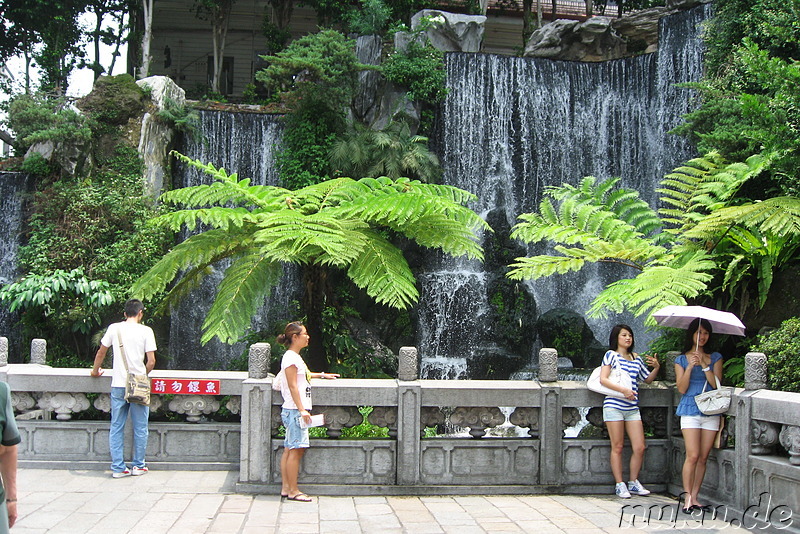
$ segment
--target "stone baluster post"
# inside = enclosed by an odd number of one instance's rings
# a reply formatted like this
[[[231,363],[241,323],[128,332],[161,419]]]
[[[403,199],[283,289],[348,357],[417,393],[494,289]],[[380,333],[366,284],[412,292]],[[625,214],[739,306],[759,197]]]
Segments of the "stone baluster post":
[[[47,352],[45,339],[34,339],[31,341],[30,358],[30,364],[39,364],[44,365],[46,362],[46,352]]]
[[[239,481],[245,483],[271,483],[279,480],[278,460],[273,461],[272,432],[273,420],[272,391],[272,379],[248,379],[242,382],[241,408],[240,468]]]
[[[552,348],[541,348],[539,354],[539,367],[538,380],[541,382],[556,382],[558,379],[558,354],[556,349]]]
[[[399,351],[398,366],[398,378],[402,381],[414,381],[418,379],[419,365],[418,350],[414,347],[401,347]]]
[[[254,343],[249,347],[248,364],[248,377],[252,379],[263,379],[267,377],[268,373],[268,367],[271,351],[271,345],[268,343]]]
[[[8,339],[5,337],[0,337],[0,366],[8,366]]]
[[[745,356],[745,380],[744,387],[746,390],[767,389],[767,358],[764,353],[756,352],[748,352]]]
[[[414,347],[402,347],[399,352],[398,369],[397,437],[397,485],[419,485],[420,475],[421,443],[420,439],[421,417],[421,386],[418,380],[418,350]]]

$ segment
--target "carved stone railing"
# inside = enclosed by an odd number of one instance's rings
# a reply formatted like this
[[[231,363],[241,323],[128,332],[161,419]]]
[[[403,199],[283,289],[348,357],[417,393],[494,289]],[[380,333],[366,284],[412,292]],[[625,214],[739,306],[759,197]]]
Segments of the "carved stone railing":
[[[370,494],[375,491],[403,494],[423,492],[475,493],[479,487],[501,487],[505,493],[607,491],[611,482],[608,438],[602,434],[601,396],[586,389],[584,382],[555,381],[416,380],[416,350],[404,347],[399,380],[347,379],[313,380],[315,412],[326,414],[327,439],[314,439],[302,465],[302,484],[316,493]],[[246,492],[273,492],[278,488],[283,442],[279,435],[281,394],[272,390],[272,376],[265,374],[269,344],[251,349],[251,372],[154,371],[153,377],[221,379],[220,396],[153,396],[153,408],[183,415],[184,423],[152,422],[148,461],[173,468],[227,468],[239,464],[239,490]],[[58,369],[39,364],[0,365],[0,381],[9,382],[23,437],[19,459],[36,466],[81,465],[88,469],[108,467],[107,421],[72,420],[91,407],[108,414],[110,377],[91,378],[87,369]],[[732,447],[713,451],[703,490],[710,500],[744,510],[761,489],[795,499],[800,487],[800,394],[737,388],[725,421]],[[640,407],[649,438],[641,480],[652,489],[680,493],[680,470],[683,460],[683,445],[675,410],[680,394],[667,382],[640,386]],[[359,406],[373,406],[367,421],[388,431],[388,438],[341,439],[342,431],[363,422]],[[241,423],[190,423],[206,419],[224,403],[229,412],[241,415]],[[760,355],[748,354],[746,384],[758,383]],[[543,369],[553,365],[552,350],[543,351]],[[465,430],[457,437],[441,430],[457,427]],[[576,432],[582,424],[601,432]],[[437,429],[436,436],[428,438],[430,426]]]

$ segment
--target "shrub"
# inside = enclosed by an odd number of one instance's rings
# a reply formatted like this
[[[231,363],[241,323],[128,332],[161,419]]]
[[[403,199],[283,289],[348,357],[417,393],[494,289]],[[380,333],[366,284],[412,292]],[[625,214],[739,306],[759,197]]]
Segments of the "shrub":
[[[16,138],[15,151],[18,155],[22,155],[35,143],[42,141],[62,141],[66,140],[85,141],[91,138],[91,131],[85,117],[68,107],[68,102],[62,98],[52,98],[46,95],[38,94],[31,95],[25,94],[14,97],[10,102],[8,110],[8,126],[15,132]]]
[[[795,317],[784,321],[778,329],[758,336],[757,342],[752,350],[765,353],[767,357],[768,377],[768,388],[780,391],[800,392],[800,367],[797,363],[800,352],[800,318]]]
[[[445,86],[446,73],[444,68],[443,53],[433,47],[411,42],[405,51],[397,50],[391,54],[381,68],[384,76],[394,84],[407,88],[409,98],[428,104],[436,104],[444,100],[448,92]]]

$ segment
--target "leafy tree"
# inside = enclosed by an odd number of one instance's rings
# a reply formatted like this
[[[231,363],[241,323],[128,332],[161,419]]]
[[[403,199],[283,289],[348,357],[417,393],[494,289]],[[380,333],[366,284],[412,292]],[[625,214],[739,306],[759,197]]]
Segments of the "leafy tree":
[[[192,230],[202,223],[202,229],[177,246],[136,282],[131,290],[134,295],[146,299],[168,288],[182,271],[183,277],[170,288],[162,308],[169,306],[205,277],[208,267],[225,258],[233,260],[224,275],[203,326],[202,343],[216,337],[223,342],[235,342],[245,332],[258,306],[280,280],[283,262],[303,265],[312,270],[338,269],[378,303],[400,309],[410,307],[418,298],[414,277],[400,249],[387,238],[387,233],[407,237],[426,247],[438,248],[448,254],[482,259],[482,251],[476,241],[476,232],[487,229],[486,223],[464,205],[475,198],[472,194],[450,186],[432,185],[406,179],[334,179],[293,191],[274,186],[251,186],[249,180],[177,154],[179,159],[208,173],[216,179],[213,184],[190,187],[165,193],[161,200],[187,208],[162,215],[154,221],[175,230],[183,227]],[[309,352],[309,365],[327,369],[325,356],[320,349],[321,313],[331,293],[324,285],[325,275],[306,278],[304,299],[312,342]]]
[[[751,300],[763,303],[776,264],[762,261],[762,251],[751,249],[740,237],[748,232],[765,240],[767,246],[796,248],[800,235],[800,198],[783,197],[757,203],[739,204],[734,196],[744,183],[764,170],[771,163],[768,158],[754,156],[745,163],[725,164],[718,155],[710,154],[691,161],[666,176],[659,191],[666,207],[656,212],[640,199],[637,192],[617,187],[620,179],[614,178],[598,183],[594,177],[585,178],[578,187],[567,184],[549,188],[536,213],[521,214],[511,236],[528,243],[547,241],[553,243],[558,254],[518,258],[508,275],[512,279],[531,279],[579,270],[587,263],[608,262],[626,266],[638,273],[632,278],[621,279],[607,286],[592,302],[588,315],[602,317],[628,309],[636,315],[649,315],[655,310],[668,304],[683,304],[706,294],[715,276],[722,277],[727,290],[737,296],[753,277],[758,278],[759,297]],[[748,263],[752,264],[751,270],[741,268]]]
[[[301,187],[328,179],[328,152],[339,133],[344,131],[346,120],[346,111],[352,101],[359,71],[370,67],[359,63],[356,58],[354,42],[334,30],[323,30],[315,34],[308,35],[294,41],[284,50],[272,56],[262,56],[270,65],[256,74],[255,78],[277,92],[291,106],[291,111],[287,114],[283,145],[278,157],[278,163],[284,184],[289,187]]]
[[[418,135],[412,135],[407,121],[399,120],[391,123],[383,130],[374,130],[356,123],[349,130],[345,135],[334,143],[330,153],[330,162],[335,174],[354,177],[373,177],[386,176],[392,178],[408,177],[420,179],[424,181],[435,181],[441,174],[438,158],[428,148],[428,138]]]
[[[361,35],[369,35],[380,34],[385,30],[392,15],[392,9],[382,0],[359,0],[360,9],[349,11],[346,16],[347,27],[352,32]]]
[[[101,311],[113,302],[112,294],[108,283],[102,280],[90,280],[80,267],[67,272],[59,269],[39,275],[29,274],[17,282],[0,287],[0,301],[7,305],[10,312],[22,312],[22,321],[25,331],[31,335],[39,331],[38,327],[45,321],[51,319],[55,336],[65,337],[67,332],[87,335],[100,324]],[[78,354],[85,353],[88,348],[80,342],[80,337],[72,336],[73,347]]]
[[[194,10],[197,17],[203,20],[211,21],[212,31],[213,55],[213,73],[211,85],[211,92],[220,93],[220,84],[225,46],[226,39],[231,11],[235,0],[194,0]]]
[[[125,21],[128,14],[129,0],[88,0],[87,8],[95,17],[95,24],[87,34],[91,39],[93,47],[93,61],[86,65],[93,70],[95,80],[105,73],[112,74],[117,59],[120,55],[119,49],[127,40],[129,29],[128,25]],[[102,44],[114,47],[111,61],[107,68],[101,64],[100,45]],[[106,25],[107,19],[111,19],[111,25]]]

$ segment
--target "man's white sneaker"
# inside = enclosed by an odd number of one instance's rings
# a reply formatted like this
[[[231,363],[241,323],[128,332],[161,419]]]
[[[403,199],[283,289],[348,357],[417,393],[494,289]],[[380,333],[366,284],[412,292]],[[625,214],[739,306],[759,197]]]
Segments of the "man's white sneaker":
[[[650,494],[651,492],[644,487],[638,480],[630,481],[628,483],[628,489],[629,493],[634,495],[645,496]]]
[[[113,478],[121,478],[129,476],[132,474],[130,470],[126,468],[122,471],[117,472],[113,472],[112,475]]]
[[[616,484],[615,488],[615,492],[618,497],[626,499],[631,497],[630,493],[624,482],[621,482]]]
[[[139,468],[141,467],[133,466],[131,474],[134,476],[140,476],[145,474],[149,471],[147,467],[146,466]]]

